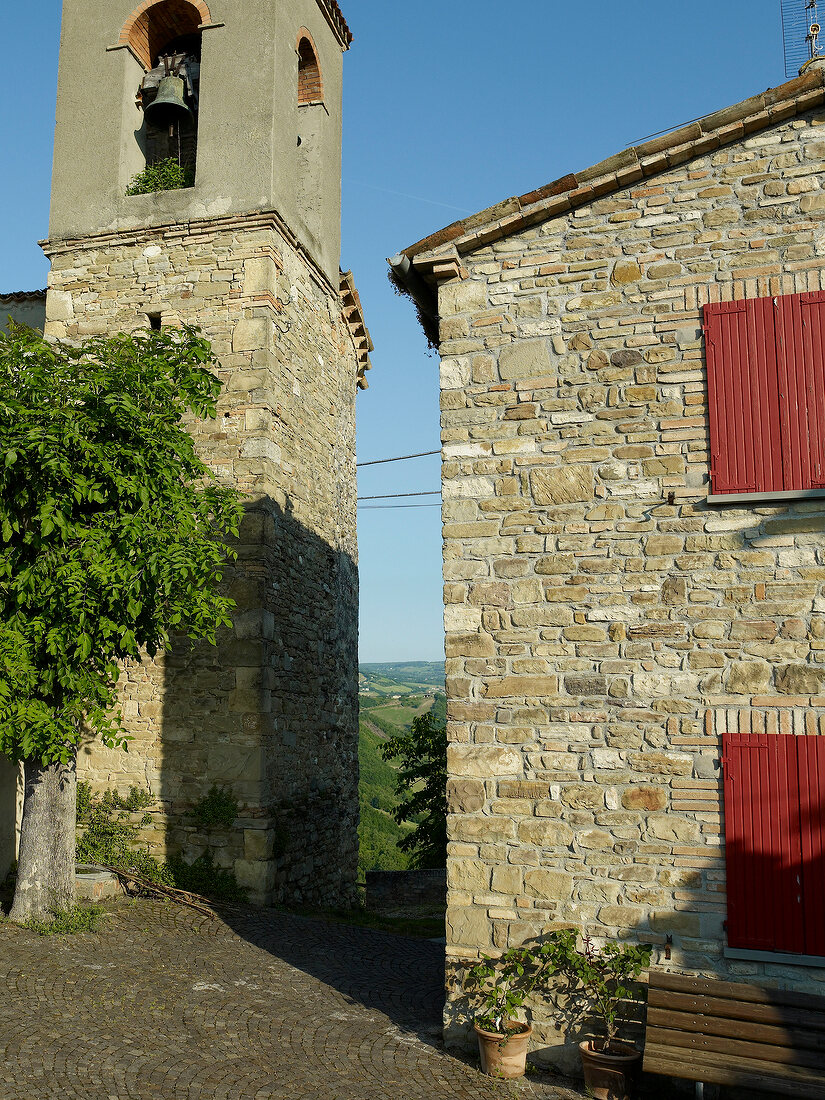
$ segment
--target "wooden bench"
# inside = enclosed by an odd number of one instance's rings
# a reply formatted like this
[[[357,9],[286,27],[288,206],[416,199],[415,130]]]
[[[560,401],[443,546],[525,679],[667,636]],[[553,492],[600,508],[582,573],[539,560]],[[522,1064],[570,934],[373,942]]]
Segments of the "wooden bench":
[[[650,971],[646,1039],[643,1068],[647,1072],[696,1081],[696,1097],[704,1096],[704,1083],[736,1086],[814,1100],[825,1100],[825,998],[798,993]]]

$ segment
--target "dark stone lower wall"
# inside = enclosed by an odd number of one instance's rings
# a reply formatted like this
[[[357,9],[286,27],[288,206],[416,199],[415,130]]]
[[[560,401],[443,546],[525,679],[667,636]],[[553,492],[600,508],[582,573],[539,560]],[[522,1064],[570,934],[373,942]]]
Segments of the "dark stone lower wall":
[[[356,904],[357,890],[352,868],[357,864],[357,806],[339,790],[310,796],[273,809],[271,838],[273,846],[273,880],[269,894],[273,902],[288,905],[309,905],[331,908]]]
[[[366,908],[371,909],[408,908],[422,908],[443,909],[446,905],[446,869],[435,869],[431,870],[375,871],[366,873]]]

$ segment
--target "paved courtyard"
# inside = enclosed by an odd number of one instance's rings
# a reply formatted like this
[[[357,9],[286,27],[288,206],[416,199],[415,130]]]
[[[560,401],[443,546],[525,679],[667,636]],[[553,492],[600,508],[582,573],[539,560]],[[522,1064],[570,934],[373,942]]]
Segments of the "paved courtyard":
[[[443,947],[436,943],[265,910],[245,910],[217,921],[171,904],[125,900],[115,905],[99,934],[47,938],[6,923],[0,925],[0,1100],[313,1100],[483,1100],[506,1097],[572,1100],[582,1095],[552,1084],[526,1081],[515,1084],[492,1081],[440,1049]]]

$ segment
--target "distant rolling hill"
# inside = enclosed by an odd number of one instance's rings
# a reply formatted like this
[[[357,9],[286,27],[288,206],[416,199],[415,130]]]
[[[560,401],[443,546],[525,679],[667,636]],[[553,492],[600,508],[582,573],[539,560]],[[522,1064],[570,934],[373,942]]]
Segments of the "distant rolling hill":
[[[371,691],[380,694],[403,694],[429,688],[434,688],[443,692],[445,685],[445,662],[410,662],[406,663],[368,663],[359,665],[360,691]]]

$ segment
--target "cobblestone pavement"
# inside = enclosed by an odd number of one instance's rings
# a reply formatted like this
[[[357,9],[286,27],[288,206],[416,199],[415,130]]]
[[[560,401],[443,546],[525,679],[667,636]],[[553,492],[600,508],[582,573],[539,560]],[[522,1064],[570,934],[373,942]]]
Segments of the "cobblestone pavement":
[[[439,1045],[443,949],[440,944],[268,910],[249,910],[215,921],[187,909],[146,901],[116,903],[99,934],[48,938],[6,923],[0,929],[0,1100],[343,1100],[483,1100],[510,1097],[575,1100],[580,1094],[550,1083],[497,1083],[443,1052]]]

